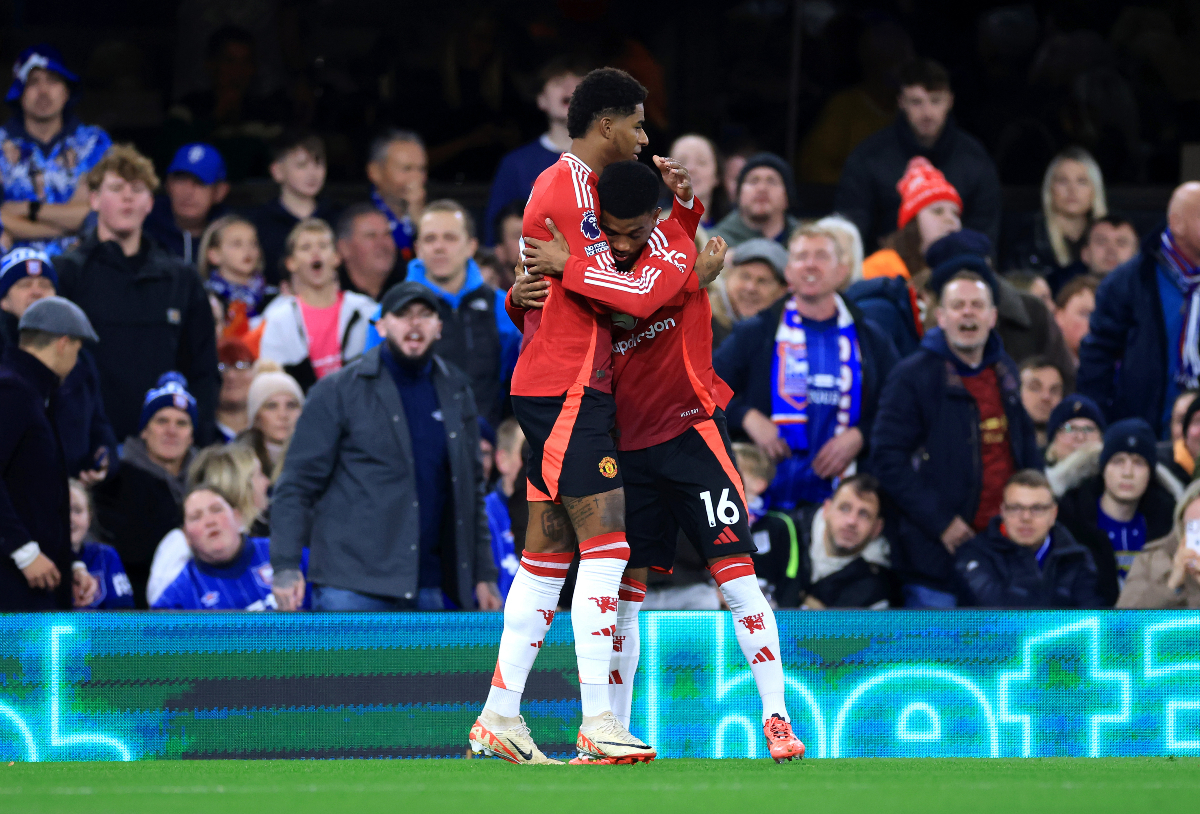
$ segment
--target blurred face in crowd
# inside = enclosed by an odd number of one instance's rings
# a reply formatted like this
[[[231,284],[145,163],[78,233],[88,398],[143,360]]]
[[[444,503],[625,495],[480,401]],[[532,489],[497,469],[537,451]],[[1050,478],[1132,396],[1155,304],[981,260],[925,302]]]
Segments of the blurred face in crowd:
[[[150,190],[142,180],[129,181],[112,171],[106,173],[98,189],[89,195],[90,206],[97,214],[102,239],[123,238],[139,233],[143,223],[153,207],[153,197]]]
[[[1050,287],[1047,281],[1041,277],[1035,277],[1031,282],[1027,292],[1037,297],[1046,307],[1049,313],[1055,313],[1057,307],[1053,299],[1053,295]]]
[[[1083,446],[1096,444],[1100,441],[1101,435],[1099,428],[1092,419],[1082,418],[1074,418],[1062,425],[1056,433],[1049,446],[1047,458],[1057,462],[1062,460]]]
[[[538,96],[536,101],[538,109],[545,113],[550,124],[555,125],[566,126],[567,113],[571,96],[582,78],[572,73],[567,73],[552,78],[547,81]]]
[[[299,288],[318,289],[337,284],[336,269],[341,260],[334,247],[332,231],[323,230],[307,230],[299,234],[292,252],[285,260],[285,265],[293,277],[294,284]]]
[[[878,496],[872,493],[860,494],[852,487],[847,486],[838,489],[824,504],[822,510],[826,526],[826,545],[831,554],[838,556],[850,556],[858,553],[883,530]]]
[[[29,72],[20,101],[22,111],[26,118],[39,122],[44,122],[57,119],[61,116],[70,95],[69,86],[59,74],[44,68],[34,68]]]
[[[337,248],[349,272],[366,276],[384,278],[389,274],[395,264],[397,251],[386,217],[382,213],[373,212],[360,215],[354,219],[350,235],[338,241]]]
[[[495,467],[500,476],[514,482],[523,465],[522,449],[524,442],[524,436],[522,431],[518,428],[512,441],[508,447],[501,445],[495,449]]]
[[[757,167],[748,173],[742,183],[738,197],[738,206],[746,222],[763,222],[782,215],[786,210],[788,205],[787,190],[783,179],[777,171],[769,167]]]
[[[792,240],[789,249],[788,264],[785,268],[785,276],[790,290],[801,299],[813,301],[823,299],[832,295],[840,281],[838,271],[839,267],[837,242],[825,235],[803,235]]]
[[[1048,422],[1050,414],[1063,398],[1063,382],[1061,374],[1055,367],[1050,366],[1039,368],[1028,368],[1020,372],[1021,386],[1020,392],[1023,405],[1035,425],[1044,425]]]
[[[228,192],[228,183],[220,182],[210,185],[205,184],[189,173],[173,173],[166,179],[165,188],[175,217],[182,222],[205,222],[212,208],[222,201]]]
[[[247,402],[249,387],[254,377],[253,364],[250,360],[239,359],[235,361],[220,362],[218,368],[222,378],[222,384],[219,397],[220,404],[224,407],[236,409],[240,408],[244,409]]]
[[[239,554],[242,544],[241,532],[243,520],[238,512],[219,494],[205,489],[192,492],[184,502],[184,530],[189,546],[197,560],[209,564],[217,565],[230,562]]]
[[[699,136],[691,135],[680,138],[672,145],[670,155],[677,160],[689,171],[694,194],[706,203],[711,201],[711,196],[718,182],[717,169],[717,158],[710,142]]]
[[[920,85],[910,85],[902,88],[898,98],[898,106],[905,116],[918,141],[930,145],[937,140],[943,129],[948,115],[953,105],[953,95],[949,89],[929,90]]]
[[[1115,226],[1106,222],[1097,222],[1090,231],[1087,242],[1081,247],[1081,259],[1091,272],[1102,276],[1108,274],[1118,266],[1132,259],[1138,248],[1137,236],[1132,226],[1126,223]]]
[[[1016,484],[1012,484],[1006,487],[1001,508],[1001,515],[1005,528],[1005,533],[1008,538],[1019,545],[1032,548],[1039,548],[1045,541],[1056,521],[1057,515],[1057,506],[1050,490],[1043,487],[1032,487]]]
[[[438,313],[425,302],[415,301],[410,303],[397,313],[384,315],[377,321],[377,327],[389,342],[391,347],[409,359],[420,359],[429,352],[433,343],[440,337],[441,321]]]
[[[725,283],[726,291],[739,319],[746,319],[768,307],[786,293],[787,288],[779,279],[770,265],[761,261],[754,260],[749,262],[733,265],[726,275]]]
[[[1200,458],[1200,420],[1193,418],[1188,427],[1185,434],[1183,435],[1185,446],[1194,459]]]
[[[478,241],[469,236],[464,218],[460,212],[432,211],[425,213],[420,220],[416,250],[417,258],[423,261],[428,279],[441,286],[461,282],[465,274],[467,260],[473,256],[478,248]]]
[[[1152,473],[1148,462],[1141,456],[1134,453],[1118,452],[1109,460],[1104,469],[1103,476],[1106,492],[1117,501],[1128,503],[1139,501],[1146,491]]]
[[[263,471],[261,461],[256,454],[253,460],[253,468],[250,480],[251,491],[255,507],[261,512],[267,508],[269,503],[268,491],[271,484],[270,478]]]
[[[4,297],[0,299],[0,309],[19,318],[23,315],[26,309],[34,302],[45,297],[54,296],[56,291],[54,286],[50,279],[42,275],[24,277],[14,283]]]
[[[1069,217],[1083,217],[1090,213],[1094,203],[1095,191],[1086,166],[1078,161],[1067,159],[1058,163],[1051,177],[1050,197],[1052,210],[1057,214]]]
[[[183,461],[193,442],[193,428],[190,416],[186,411],[171,407],[165,407],[156,412],[141,433],[141,437],[146,444],[148,452],[152,460],[168,469],[177,468]]]
[[[271,164],[270,171],[275,182],[301,196],[308,198],[315,198],[323,187],[326,177],[326,164],[301,146],[293,149]]]
[[[1192,264],[1200,265],[1200,182],[1193,181],[1182,184],[1173,192],[1168,208],[1167,221],[1178,247]]]
[[[497,240],[494,250],[497,259],[511,274],[513,270],[520,261],[520,244],[522,224],[522,217],[515,215],[510,215],[502,220],[497,236]]]
[[[407,214],[409,210],[419,210],[424,205],[427,176],[427,162],[426,151],[419,143],[404,141],[394,141],[388,147],[383,160],[368,164],[367,171],[369,179],[389,205],[400,205],[405,211],[396,213],[399,217]]]
[[[70,539],[73,551],[78,551],[86,537],[91,525],[91,514],[89,509],[88,498],[83,486],[77,483],[72,483],[69,490],[70,508],[69,520],[70,524]]]
[[[254,226],[245,222],[234,222],[222,229],[214,245],[210,245],[207,258],[210,267],[220,270],[221,276],[231,282],[245,283],[250,281],[259,270],[261,259],[261,252]]]
[[[931,245],[944,236],[960,231],[962,227],[959,207],[951,201],[938,201],[918,211],[916,219],[921,239],[921,249],[922,253],[926,252]]]
[[[729,201],[738,201],[738,189],[737,180],[747,160],[746,155],[734,155],[727,158],[724,163],[724,168],[722,174],[722,182]]]
[[[1170,423],[1170,430],[1172,443],[1184,437],[1183,421],[1187,411],[1192,402],[1196,397],[1195,392],[1184,392],[1177,397],[1173,405]]]
[[[1081,342],[1088,332],[1090,317],[1095,308],[1095,293],[1090,289],[1085,288],[1080,290],[1068,300],[1062,308],[1055,310],[1055,318],[1068,348],[1073,355],[1077,356]]]
[[[951,348],[959,352],[970,353],[982,349],[996,323],[997,313],[992,301],[990,288],[983,281],[968,279],[955,279],[943,288],[942,295],[937,311],[937,323],[944,333]]]
[[[292,392],[281,391],[268,396],[254,418],[254,426],[260,430],[268,442],[276,444],[283,444],[290,440],[302,410],[300,402]]]

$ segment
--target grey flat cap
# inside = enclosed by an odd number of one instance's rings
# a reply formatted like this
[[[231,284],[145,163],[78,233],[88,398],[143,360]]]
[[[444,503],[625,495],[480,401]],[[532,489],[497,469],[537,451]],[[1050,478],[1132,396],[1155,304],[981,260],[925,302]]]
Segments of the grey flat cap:
[[[37,330],[52,334],[63,335],[94,342],[100,341],[83,309],[63,297],[53,296],[38,300],[29,306],[19,321],[19,330]]]
[[[739,244],[733,248],[732,266],[756,261],[766,263],[781,282],[785,282],[784,271],[788,259],[787,250],[776,241],[764,238],[754,238]]]

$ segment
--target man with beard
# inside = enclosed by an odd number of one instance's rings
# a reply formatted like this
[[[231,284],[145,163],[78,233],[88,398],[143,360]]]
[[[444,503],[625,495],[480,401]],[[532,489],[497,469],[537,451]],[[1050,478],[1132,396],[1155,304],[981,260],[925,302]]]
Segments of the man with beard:
[[[953,273],[939,291],[938,327],[927,333],[918,350],[895,366],[882,392],[872,436],[870,466],[891,502],[888,537],[894,543],[893,564],[903,580],[907,608],[956,608],[960,594],[953,555],[962,544],[987,528],[989,521],[999,513],[1006,484],[1015,472],[1040,466],[1033,425],[1021,402],[1018,370],[995,331],[997,282],[968,269]]]
[[[310,547],[309,573],[314,611],[361,611],[471,609],[495,610],[501,607],[486,515],[476,406],[466,376],[431,352],[442,327],[434,294],[418,282],[396,284],[383,298],[377,328],[387,340],[345,367],[324,377],[312,388],[296,428],[274,496],[270,548],[276,600],[281,611],[299,609],[307,587],[300,569],[302,548]]]

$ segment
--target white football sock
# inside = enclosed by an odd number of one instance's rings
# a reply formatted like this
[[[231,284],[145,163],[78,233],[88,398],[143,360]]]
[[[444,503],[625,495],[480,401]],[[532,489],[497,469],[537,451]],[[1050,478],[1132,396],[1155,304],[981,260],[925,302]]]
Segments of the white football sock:
[[[504,609],[504,628],[500,643],[499,655],[485,708],[505,717],[519,716],[521,698],[527,679],[555,613],[574,552],[537,554],[526,551],[522,556],[521,565],[511,585]]]
[[[624,532],[610,532],[579,542],[581,557],[572,604],[571,615],[581,685],[602,685],[603,692],[581,692],[583,715],[589,717],[602,714],[609,709],[608,679],[613,635],[616,629],[619,585],[630,553]]]
[[[616,628],[610,660],[610,701],[612,711],[628,730],[630,724],[634,681],[640,654],[640,639],[638,615],[645,597],[646,585],[625,575],[620,583]]]
[[[738,643],[750,667],[763,704],[762,718],[764,722],[775,713],[786,721],[790,721],[785,705],[784,692],[785,688],[780,653],[778,627],[772,610],[758,583],[750,556],[727,558],[711,565],[710,569],[731,611]]]

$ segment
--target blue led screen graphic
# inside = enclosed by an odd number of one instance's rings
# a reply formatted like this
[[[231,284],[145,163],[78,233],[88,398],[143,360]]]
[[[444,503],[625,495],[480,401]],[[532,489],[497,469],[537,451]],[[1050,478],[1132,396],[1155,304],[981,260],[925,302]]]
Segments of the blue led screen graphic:
[[[0,615],[0,759],[41,761],[218,758],[463,757],[468,730],[487,694],[502,623],[500,614],[86,614]],[[1200,612],[843,612],[779,612],[782,656],[792,723],[813,758],[956,756],[1003,757],[1200,754]],[[766,757],[757,692],[727,614],[712,612],[642,613],[642,657],[636,685],[633,729],[668,757]],[[572,751],[580,714],[570,620],[557,617],[528,682],[523,714],[543,749],[561,755]]]

